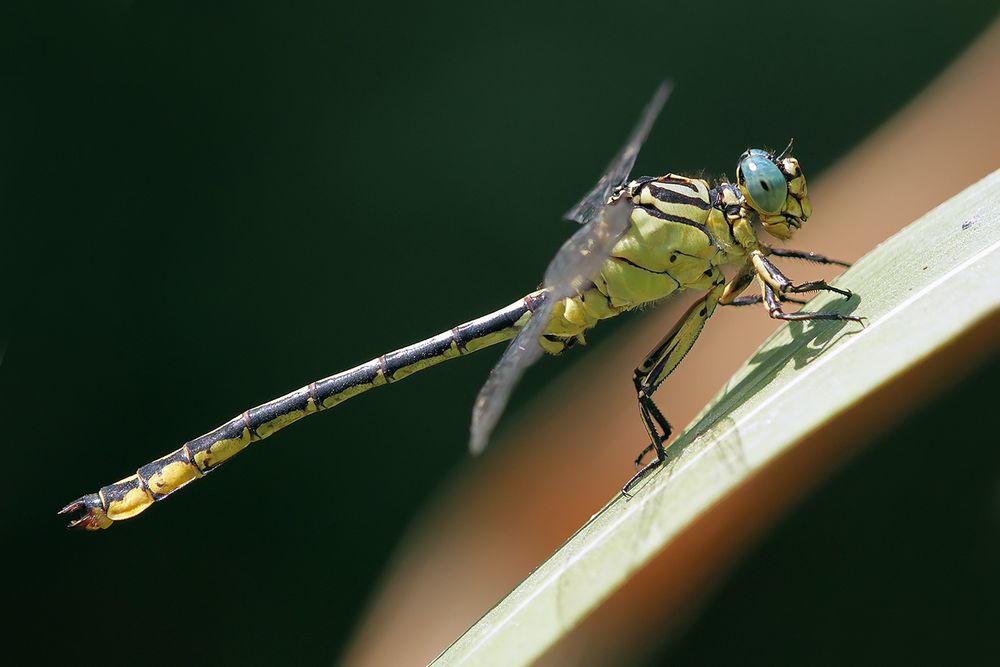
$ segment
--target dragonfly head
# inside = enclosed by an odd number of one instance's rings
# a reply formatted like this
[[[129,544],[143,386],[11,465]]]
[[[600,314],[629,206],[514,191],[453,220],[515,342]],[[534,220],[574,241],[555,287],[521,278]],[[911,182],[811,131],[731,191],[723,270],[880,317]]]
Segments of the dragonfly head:
[[[796,159],[790,156],[792,141],[784,150],[776,156],[763,149],[749,149],[740,157],[736,172],[737,184],[747,203],[758,215],[764,229],[774,236],[786,240],[812,215],[805,178]]]

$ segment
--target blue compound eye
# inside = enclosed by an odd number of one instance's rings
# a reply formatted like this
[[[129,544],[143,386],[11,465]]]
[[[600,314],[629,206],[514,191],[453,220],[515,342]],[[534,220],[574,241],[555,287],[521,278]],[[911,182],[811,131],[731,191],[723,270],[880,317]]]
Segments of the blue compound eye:
[[[787,182],[781,171],[771,160],[763,150],[754,149],[749,151],[740,162],[738,169],[742,177],[742,182],[754,208],[764,214],[775,214],[781,212],[787,196]]]

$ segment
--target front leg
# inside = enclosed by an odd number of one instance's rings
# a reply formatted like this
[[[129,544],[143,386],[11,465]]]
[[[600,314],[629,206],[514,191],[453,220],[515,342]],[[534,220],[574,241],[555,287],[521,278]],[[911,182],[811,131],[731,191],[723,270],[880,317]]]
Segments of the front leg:
[[[864,325],[863,318],[831,311],[798,312],[788,313],[783,312],[779,295],[770,285],[762,280],[763,300],[767,307],[771,318],[789,321],[820,320],[854,321]]]
[[[739,307],[759,304],[764,302],[764,295],[737,296],[728,303],[724,304],[720,302],[720,305]],[[802,300],[789,297],[779,294],[778,297],[781,302],[786,303],[792,303],[804,305],[808,302]]]
[[[766,246],[768,253],[772,255],[780,257],[800,259],[821,264],[835,265],[847,268],[852,264],[833,259],[820,254],[808,251],[802,251],[784,248],[778,248]]]
[[[669,376],[692,347],[703,329],[706,321],[711,316],[723,293],[724,286],[720,283],[690,307],[684,315],[635,370],[633,377],[641,417],[649,438],[649,444],[636,458],[636,465],[640,465],[646,454],[654,450],[656,458],[637,472],[625,485],[622,490],[623,495],[630,497],[629,490],[639,480],[665,460],[666,454],[663,444],[669,437],[672,431],[669,423],[655,404],[651,396],[663,381]]]
[[[863,324],[863,318],[856,316],[846,315],[831,311],[784,313],[781,306],[785,293],[800,293],[814,291],[830,291],[849,298],[853,295],[850,291],[831,286],[822,280],[808,282],[796,285],[780,272],[778,268],[766,258],[761,251],[754,251],[750,258],[760,283],[763,300],[768,309],[770,317],[776,319],[802,321],[807,320],[827,320],[854,321]]]
[[[828,291],[836,293],[848,298],[852,296],[851,291],[830,286],[823,280],[807,282],[797,285],[787,278],[759,249],[751,254],[750,262],[757,274],[758,278],[771,287],[780,295],[787,293],[799,293],[815,291]]]

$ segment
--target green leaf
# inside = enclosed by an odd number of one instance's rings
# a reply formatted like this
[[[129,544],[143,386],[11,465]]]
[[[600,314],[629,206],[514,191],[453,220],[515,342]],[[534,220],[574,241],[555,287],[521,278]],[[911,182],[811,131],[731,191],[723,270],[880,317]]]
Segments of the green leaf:
[[[928,213],[868,254],[836,282],[857,295],[848,301],[825,293],[809,302],[806,310],[837,310],[867,317],[867,327],[848,322],[793,322],[775,332],[670,447],[668,463],[640,483],[632,500],[616,497],[436,660],[435,665],[516,665],[530,663],[571,630],[584,617],[724,497],[775,460],[800,446],[807,435],[832,425],[893,380],[943,351],[998,311],[1000,293],[1000,174],[999,170]]]

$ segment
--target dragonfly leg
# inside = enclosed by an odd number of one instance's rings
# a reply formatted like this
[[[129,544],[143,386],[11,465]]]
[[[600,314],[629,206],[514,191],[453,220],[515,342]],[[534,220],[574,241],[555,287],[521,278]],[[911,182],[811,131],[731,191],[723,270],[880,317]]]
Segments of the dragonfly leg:
[[[832,311],[783,313],[779,296],[772,286],[762,281],[762,288],[764,292],[764,300],[771,318],[790,321],[821,320],[854,321],[865,325],[862,317],[847,315]]]
[[[841,266],[847,268],[852,264],[829,258],[823,255],[812,252],[781,248],[767,247],[771,255],[780,257],[800,259],[821,264],[829,264]]]
[[[721,281],[707,294],[692,305],[664,338],[654,348],[634,371],[633,380],[636,390],[640,415],[649,437],[649,442],[636,459],[636,465],[640,465],[644,457],[651,452],[655,452],[656,458],[636,472],[621,489],[624,496],[631,497],[629,490],[642,478],[665,461],[666,451],[663,444],[673,432],[669,423],[654,402],[652,396],[659,386],[677,366],[694,344],[723,294],[723,286]]]
[[[815,291],[830,291],[841,295],[847,298],[851,298],[854,294],[849,290],[841,289],[829,285],[823,280],[818,280],[790,286],[787,291],[793,293],[801,293]]]
[[[728,303],[720,303],[721,305],[738,307],[758,304],[763,303],[764,300],[763,295],[752,295],[750,296],[742,296],[734,298]],[[794,303],[802,305],[808,302],[802,300],[796,299],[779,294],[780,301]]]
[[[639,454],[634,462],[637,467],[641,465],[642,461],[647,454],[655,450],[658,458],[664,442],[672,435],[672,427],[658,408],[650,395],[645,395],[641,387],[636,386],[640,404],[640,412],[648,433],[653,433],[650,437],[651,441]]]
[[[634,461],[634,465],[638,468],[641,464],[646,455],[655,450],[655,445],[651,443],[644,448],[637,456]]]
[[[759,278],[766,284],[770,285],[778,294],[791,293],[800,293],[816,291],[830,291],[848,298],[854,295],[850,291],[828,285],[824,280],[812,281],[796,285],[789,279],[771,262],[759,251],[755,251],[751,256],[751,263],[756,271]]]
[[[739,296],[753,281],[757,275],[755,267],[752,262],[747,262],[740,269],[736,276],[727,284],[719,301],[719,305],[739,307],[763,303],[763,295]],[[779,300],[802,304],[806,302],[787,297],[779,292]],[[792,281],[787,281],[790,286]]]

